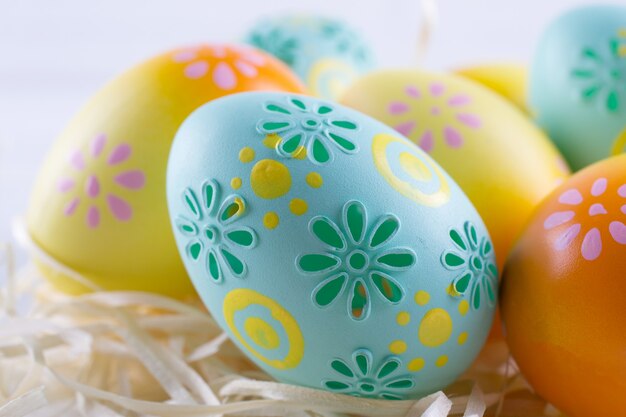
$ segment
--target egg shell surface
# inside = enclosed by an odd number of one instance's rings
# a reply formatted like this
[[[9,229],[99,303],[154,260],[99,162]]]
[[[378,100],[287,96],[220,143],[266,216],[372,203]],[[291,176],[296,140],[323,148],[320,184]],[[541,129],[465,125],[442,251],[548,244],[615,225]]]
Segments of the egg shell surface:
[[[419,397],[447,386],[470,365],[488,335],[497,300],[497,272],[490,237],[474,207],[452,179],[425,153],[388,126],[344,106],[304,96],[279,93],[245,93],[218,99],[198,109],[184,122],[175,139],[168,166],[167,189],[170,214],[177,243],[190,276],[213,317],[248,356],[279,381],[365,397],[395,399]]]

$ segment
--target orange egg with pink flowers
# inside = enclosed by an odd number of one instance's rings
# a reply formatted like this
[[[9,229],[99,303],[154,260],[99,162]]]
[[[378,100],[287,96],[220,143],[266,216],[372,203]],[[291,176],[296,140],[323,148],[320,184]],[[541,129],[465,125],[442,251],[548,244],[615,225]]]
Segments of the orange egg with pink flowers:
[[[539,394],[572,417],[626,416],[626,238],[626,154],[600,162],[574,175],[542,202],[509,258],[504,271],[501,304],[507,339],[512,353],[523,374]]]

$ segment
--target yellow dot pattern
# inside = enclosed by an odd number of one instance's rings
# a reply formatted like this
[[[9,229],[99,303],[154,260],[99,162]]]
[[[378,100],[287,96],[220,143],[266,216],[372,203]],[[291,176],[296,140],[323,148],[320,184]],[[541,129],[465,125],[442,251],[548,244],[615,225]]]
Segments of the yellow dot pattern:
[[[250,184],[255,194],[259,197],[265,199],[274,199],[282,196],[286,194],[290,191],[292,181],[289,169],[283,164],[277,161],[269,159],[263,159],[255,164],[250,175]]]
[[[446,355],[441,355],[436,361],[435,363],[437,367],[443,367],[447,364],[448,360],[448,356]]]
[[[240,150],[239,155],[239,160],[243,163],[248,163],[253,161],[255,157],[255,152],[252,148],[248,147],[245,147]]]
[[[395,340],[397,341],[393,341],[389,346],[389,349],[391,353],[396,354],[400,354],[404,353],[407,349],[407,345],[404,341],[400,340]]]
[[[242,179],[238,177],[234,177],[236,178],[232,178],[231,183],[231,187],[236,190],[240,188],[242,185]]]
[[[273,212],[268,212],[264,215],[263,219],[263,223],[266,228],[271,230],[276,228],[279,224],[279,217],[277,213]]]
[[[418,337],[422,344],[428,347],[437,347],[447,342],[451,335],[453,329],[452,320],[447,311],[441,308],[436,308],[428,311],[425,315],[420,324],[418,332]]]
[[[312,188],[319,188],[323,185],[323,181],[322,177],[319,173],[315,172],[311,172],[307,174],[306,179],[306,183]]]
[[[459,345],[464,345],[466,342],[468,338],[468,334],[467,332],[463,332],[458,336],[458,340],[457,340]]]
[[[263,144],[268,148],[272,149],[276,149],[280,143],[281,141],[281,137],[276,134],[270,134],[266,136],[267,137],[263,140]]]
[[[408,362],[407,369],[412,372],[417,372],[424,368],[425,362],[423,358],[414,358],[409,363]]]
[[[468,313],[469,309],[469,304],[466,300],[462,300],[459,304],[458,307],[459,313],[463,316],[464,316]]]
[[[290,210],[293,214],[298,216],[302,215],[306,213],[308,209],[308,204],[304,200],[297,198],[295,198],[290,201],[289,206]]]
[[[423,306],[427,304],[430,300],[430,296],[428,292],[420,290],[415,295],[415,300],[416,304]]]
[[[407,312],[403,311],[403,312],[398,313],[396,319],[397,324],[401,326],[405,326],[409,324],[410,320],[410,314]]]

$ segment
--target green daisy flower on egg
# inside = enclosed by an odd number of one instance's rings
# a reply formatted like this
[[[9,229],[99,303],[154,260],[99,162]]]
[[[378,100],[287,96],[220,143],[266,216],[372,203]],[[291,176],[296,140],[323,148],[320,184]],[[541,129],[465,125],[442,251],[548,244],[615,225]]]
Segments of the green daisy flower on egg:
[[[602,100],[605,108],[611,112],[617,112],[624,104],[626,89],[626,56],[623,44],[618,38],[612,38],[604,48],[595,48],[587,47],[582,50],[580,63],[571,73],[574,78],[581,86],[580,95],[584,101]]]
[[[272,116],[260,121],[257,126],[257,130],[264,135],[277,134],[281,139],[277,146],[276,151],[281,157],[298,158],[304,151],[310,161],[316,164],[325,164],[333,161],[334,156],[333,148],[349,155],[358,152],[359,148],[352,135],[359,130],[359,126],[354,122],[337,114],[335,110],[331,105],[320,102],[307,102],[300,98],[291,97],[284,103],[266,103],[263,109]]]
[[[394,214],[383,215],[369,228],[367,211],[363,204],[357,201],[349,201],[344,206],[342,216],[342,229],[332,220],[324,216],[316,216],[309,223],[310,233],[321,243],[324,250],[299,256],[295,263],[302,274],[311,275],[324,275],[323,279],[313,291],[312,296],[313,301],[319,308],[326,308],[347,292],[347,308],[349,316],[356,320],[363,320],[369,316],[371,308],[371,293],[375,292],[388,304],[397,304],[404,298],[405,290],[397,278],[399,274],[408,270],[416,263],[416,255],[410,248],[396,247],[389,244],[400,229],[400,221]]]
[[[256,234],[252,228],[237,225],[238,220],[245,214],[246,204],[243,198],[234,194],[227,196],[220,204],[219,195],[219,187],[216,181],[211,180],[204,183],[201,188],[200,199],[192,188],[187,188],[183,194],[183,201],[188,213],[187,216],[177,216],[176,225],[179,232],[190,239],[184,253],[194,262],[203,262],[210,279],[218,284],[224,280],[224,266],[234,276],[240,278],[244,277],[247,271],[247,265],[236,254],[235,248],[250,249],[255,247],[258,241]]]
[[[360,349],[353,352],[350,363],[340,358],[336,358],[330,363],[336,377],[322,381],[324,387],[334,392],[369,398],[379,398],[391,400],[399,400],[404,398],[407,391],[416,385],[411,375],[398,375],[401,365],[400,361],[395,355],[385,359],[375,370],[373,356],[369,350]]]
[[[494,262],[493,246],[489,238],[484,236],[479,238],[475,226],[470,222],[465,222],[463,230],[452,229],[448,234],[454,245],[454,249],[444,251],[441,257],[441,261],[445,268],[458,273],[452,282],[452,287],[455,293],[462,297],[469,292],[471,301],[470,303],[473,309],[479,309],[485,299],[490,306],[495,305],[498,282],[498,271]]]

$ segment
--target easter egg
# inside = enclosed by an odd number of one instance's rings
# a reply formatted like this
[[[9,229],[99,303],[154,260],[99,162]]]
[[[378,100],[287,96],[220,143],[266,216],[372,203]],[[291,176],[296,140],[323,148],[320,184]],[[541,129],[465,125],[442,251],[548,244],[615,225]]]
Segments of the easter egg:
[[[549,140],[514,106],[491,91],[472,81],[455,75],[414,70],[388,70],[371,74],[356,82],[342,98],[342,103],[361,111],[391,126],[417,144],[428,153],[456,180],[480,213],[491,234],[500,266],[502,265],[514,241],[536,204],[568,175],[568,170],[560,155]]]
[[[368,45],[358,33],[339,20],[315,16],[296,16],[270,18],[258,23],[247,36],[247,42],[274,55],[290,66],[305,82],[311,93],[324,98],[335,99],[354,81],[373,67],[373,55]]]
[[[626,154],[597,163],[579,172],[548,196],[536,211],[508,260],[503,277],[501,309],[510,349],[523,374],[539,394],[572,417],[626,416],[626,379],[626,320],[626,304],[622,298],[626,288]]]
[[[68,268],[76,273],[68,274],[46,263],[42,268],[45,276],[61,290],[75,294],[94,289],[151,291],[179,298],[194,293],[178,254],[169,224],[165,191],[166,163],[173,138],[180,124],[193,110],[208,101],[231,93],[252,90],[268,90],[302,91],[301,84],[285,65],[271,56],[248,47],[213,45],[200,45],[192,48],[177,49],[155,57],[129,70],[108,84],[89,101],[69,124],[51,149],[36,181],[28,210],[27,227],[33,241],[64,270]]]
[[[487,337],[497,301],[497,272],[492,244],[481,218],[455,182],[424,152],[392,129],[375,120],[340,105],[308,97],[282,93],[245,93],[217,99],[194,112],[182,125],[173,144],[167,175],[168,204],[177,244],[191,278],[212,315],[238,346],[259,366],[280,381],[364,397],[391,399],[418,397],[447,386],[469,366]]]
[[[542,36],[536,50],[530,73],[530,105],[537,121],[557,145],[573,169],[577,170],[597,161],[626,151],[626,6],[589,6],[573,10],[561,16],[550,25]]]
[[[455,73],[462,76],[470,79],[490,89],[513,103],[521,110],[528,114],[527,101],[527,80],[528,76],[526,67],[520,64],[506,63],[496,63],[470,66],[455,70]]]

